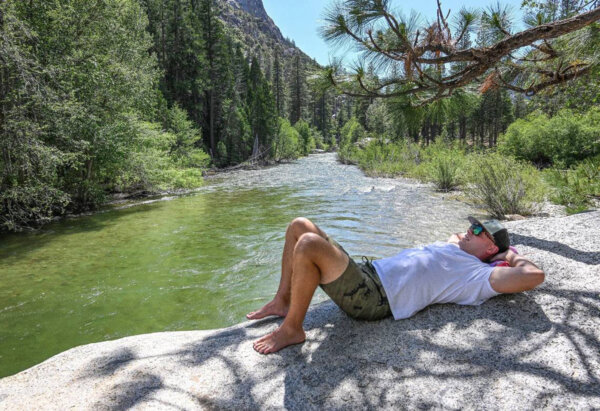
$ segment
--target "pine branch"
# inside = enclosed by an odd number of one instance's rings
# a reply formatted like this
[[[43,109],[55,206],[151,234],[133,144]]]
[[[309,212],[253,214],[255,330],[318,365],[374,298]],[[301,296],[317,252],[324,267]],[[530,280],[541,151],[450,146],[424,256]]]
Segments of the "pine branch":
[[[549,41],[580,29],[600,19],[600,7],[566,19],[546,23],[512,34],[508,30],[503,12],[492,11],[491,24],[505,36],[489,46],[471,47],[464,49],[457,48],[457,42],[463,39],[475,17],[475,13],[462,9],[461,13],[463,20],[457,40],[453,41],[447,20],[450,15],[442,13],[441,2],[437,0],[438,5],[436,22],[425,28],[426,35],[419,41],[421,30],[416,30],[413,40],[409,40],[409,32],[405,23],[400,24],[395,16],[387,10],[387,1],[371,0],[366,16],[352,15],[356,24],[348,26],[348,7],[340,9],[338,15],[330,17],[330,21],[338,21],[338,27],[327,31],[326,39],[339,41],[342,31],[346,38],[361,45],[372,58],[404,62],[404,75],[385,85],[402,85],[402,91],[384,92],[385,87],[373,88],[365,85],[361,76],[356,77],[358,87],[349,87],[348,80],[336,79],[334,72],[330,73],[331,84],[346,95],[368,97],[388,97],[429,95],[424,99],[417,99],[418,104],[447,97],[455,90],[481,81],[482,76],[499,67],[508,66],[521,73],[536,73],[546,79],[535,78],[530,85],[523,87],[506,82],[501,76],[487,75],[487,87],[503,87],[531,95],[543,89],[569,80],[587,73],[595,63],[591,61],[580,61],[565,68],[560,67],[556,70],[548,70],[542,67],[530,67],[534,64],[547,63],[561,56]],[[514,57],[513,53],[525,47],[533,47],[540,55]],[[444,75],[444,65],[468,63],[460,71]],[[383,19],[388,28],[384,36],[379,29],[375,37],[373,33],[377,18]],[[430,67],[438,71],[438,76],[434,77],[427,73]],[[413,79],[413,73],[418,74],[418,80]],[[353,13],[357,14],[359,9],[353,8]]]

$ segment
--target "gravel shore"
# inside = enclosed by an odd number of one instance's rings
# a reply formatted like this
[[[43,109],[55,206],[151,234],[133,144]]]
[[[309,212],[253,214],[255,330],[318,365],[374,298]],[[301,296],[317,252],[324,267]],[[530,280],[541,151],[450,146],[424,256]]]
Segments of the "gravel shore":
[[[531,219],[507,222],[513,244],[546,272],[546,283],[530,292],[495,297],[480,306],[437,305],[427,308],[408,320],[367,322],[351,320],[330,302],[313,306],[306,319],[307,341],[267,357],[253,352],[252,341],[277,327],[281,319],[270,319],[244,323],[220,330],[160,333],[136,336],[73,348],[21,373],[0,380],[0,409],[161,409],[363,409],[367,408],[402,409],[428,408],[461,409],[600,409],[600,210],[569,216]]]

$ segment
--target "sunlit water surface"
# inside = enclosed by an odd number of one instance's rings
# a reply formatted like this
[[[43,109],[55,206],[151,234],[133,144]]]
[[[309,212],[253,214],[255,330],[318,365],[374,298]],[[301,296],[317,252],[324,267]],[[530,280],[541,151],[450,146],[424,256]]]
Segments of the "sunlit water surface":
[[[280,259],[286,226],[296,216],[307,216],[344,246],[352,256],[382,257],[392,255],[403,248],[447,238],[451,233],[466,228],[466,216],[480,213],[461,202],[444,200],[428,187],[400,179],[368,178],[357,167],[337,164],[334,153],[310,156],[290,164],[259,170],[233,172],[207,180],[205,187],[192,194],[60,221],[34,233],[3,235],[0,239],[0,377],[15,373],[74,346],[137,334],[164,331],[220,328],[243,321],[244,314],[268,301],[276,289],[280,273]],[[322,301],[327,297],[319,291],[312,302]]]

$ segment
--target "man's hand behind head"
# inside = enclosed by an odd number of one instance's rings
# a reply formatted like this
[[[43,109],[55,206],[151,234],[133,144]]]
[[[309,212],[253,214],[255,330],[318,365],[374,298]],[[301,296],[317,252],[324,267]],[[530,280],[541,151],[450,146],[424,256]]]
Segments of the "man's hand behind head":
[[[513,252],[509,249],[501,253],[499,253],[492,257],[489,261],[491,262],[503,260],[503,261],[507,261],[507,257],[509,252]]]

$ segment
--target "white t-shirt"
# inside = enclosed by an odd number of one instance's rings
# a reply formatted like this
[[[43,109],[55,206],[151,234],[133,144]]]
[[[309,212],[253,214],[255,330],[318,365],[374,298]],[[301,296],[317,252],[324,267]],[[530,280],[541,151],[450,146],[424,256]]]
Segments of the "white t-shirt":
[[[392,257],[374,260],[373,264],[381,280],[384,289],[387,295],[391,310],[395,319],[401,319],[408,318],[429,305],[439,303],[453,303],[465,305],[479,305],[488,299],[499,294],[490,285],[489,278],[494,268],[462,250],[455,244],[439,242],[418,248],[406,249]]]

